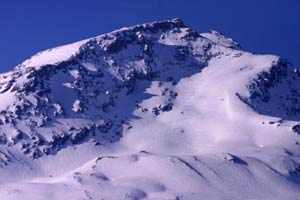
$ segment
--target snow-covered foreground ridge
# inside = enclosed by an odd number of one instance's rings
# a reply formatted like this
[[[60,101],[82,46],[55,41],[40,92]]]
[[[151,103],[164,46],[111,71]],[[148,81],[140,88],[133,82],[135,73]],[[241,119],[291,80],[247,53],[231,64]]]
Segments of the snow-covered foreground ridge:
[[[18,66],[10,72],[0,75],[0,200],[40,200],[127,199],[168,199],[172,200],[193,199],[300,199],[300,148],[299,141],[300,125],[300,73],[282,58],[270,55],[258,55],[247,52],[236,42],[215,31],[200,34],[189,28],[179,18],[174,20],[150,23],[122,29],[72,44],[40,52]]]

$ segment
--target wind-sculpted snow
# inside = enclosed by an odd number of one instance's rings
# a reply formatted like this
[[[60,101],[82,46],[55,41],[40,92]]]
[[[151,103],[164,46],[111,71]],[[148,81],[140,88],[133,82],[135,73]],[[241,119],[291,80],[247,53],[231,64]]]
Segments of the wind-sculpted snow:
[[[122,29],[72,44],[52,49],[39,53],[18,66],[10,72],[0,75],[0,184],[0,199],[121,199],[299,199],[300,174],[299,145],[299,111],[299,72],[283,59],[273,55],[257,55],[244,51],[238,43],[215,31],[200,34],[186,26],[179,18],[174,20],[150,23]]]

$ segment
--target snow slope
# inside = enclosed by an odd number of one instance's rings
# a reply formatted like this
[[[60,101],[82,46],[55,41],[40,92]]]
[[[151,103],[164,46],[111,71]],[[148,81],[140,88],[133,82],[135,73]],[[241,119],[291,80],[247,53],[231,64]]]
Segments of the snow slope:
[[[300,98],[299,93],[300,73],[283,59],[272,55],[258,55],[247,52],[236,42],[215,31],[200,34],[189,28],[179,19],[155,22],[122,29],[69,45],[56,48],[39,53],[18,66],[10,72],[0,75],[0,174],[0,200],[98,199],[196,199],[300,199],[300,148],[299,144]]]

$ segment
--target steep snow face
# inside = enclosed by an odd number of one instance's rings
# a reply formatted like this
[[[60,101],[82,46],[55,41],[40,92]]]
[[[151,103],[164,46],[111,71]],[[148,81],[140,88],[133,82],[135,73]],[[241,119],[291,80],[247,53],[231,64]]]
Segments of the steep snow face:
[[[13,71],[0,75],[0,167],[0,193],[1,199],[85,199],[197,199],[204,197],[208,199],[299,199],[300,170],[299,149],[299,88],[300,74],[291,65],[279,57],[270,55],[257,55],[243,51],[239,44],[217,32],[199,34],[184,25],[180,18],[174,20],[150,23],[122,29],[79,42],[39,53],[18,66]]]

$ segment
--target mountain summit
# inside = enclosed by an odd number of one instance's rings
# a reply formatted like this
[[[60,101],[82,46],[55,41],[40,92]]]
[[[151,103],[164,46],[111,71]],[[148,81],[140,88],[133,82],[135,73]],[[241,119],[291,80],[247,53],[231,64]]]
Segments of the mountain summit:
[[[201,34],[188,27],[179,19],[144,24],[118,30],[89,39],[37,53],[11,71],[0,75],[0,184],[0,192],[1,200],[24,199],[36,200],[45,199],[177,199],[299,199],[300,171],[299,137],[300,131],[300,75],[298,69],[293,68],[285,59],[271,55],[258,55],[247,52],[235,41],[216,31]]]

